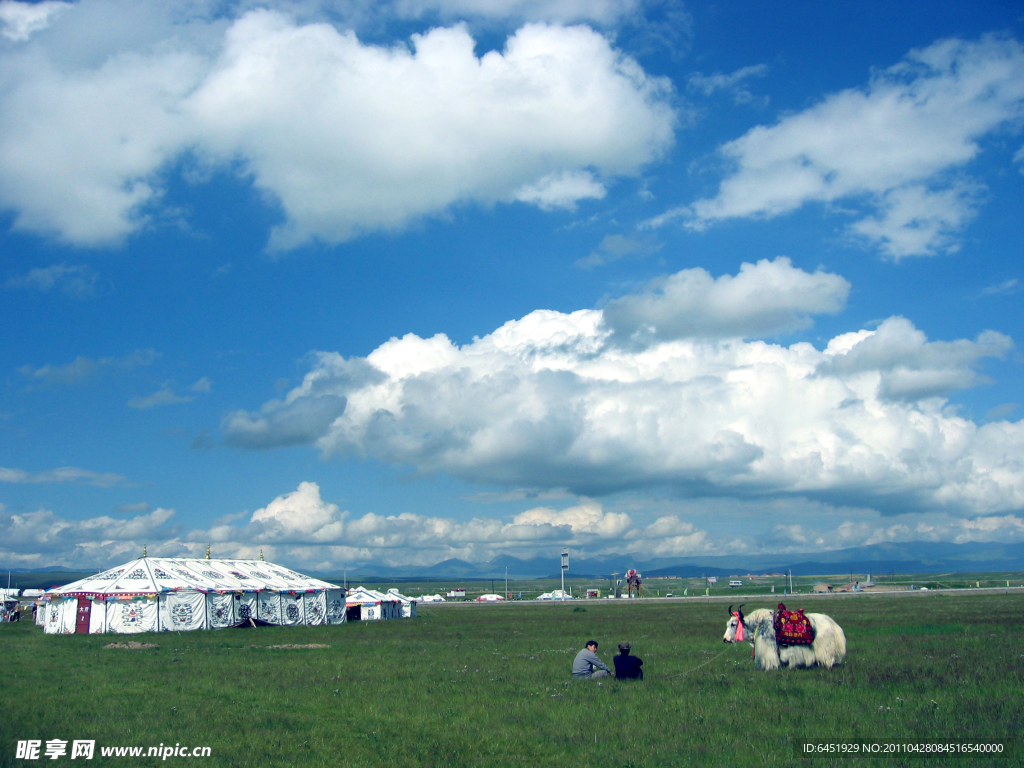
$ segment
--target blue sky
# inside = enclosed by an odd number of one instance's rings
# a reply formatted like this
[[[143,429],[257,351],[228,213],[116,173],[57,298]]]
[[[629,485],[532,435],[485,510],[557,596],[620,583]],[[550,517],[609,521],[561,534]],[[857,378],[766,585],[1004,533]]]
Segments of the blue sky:
[[[572,551],[657,556],[823,550],[886,541],[1024,541],[1021,321],[1024,166],[1024,15],[1009,3],[868,4],[776,7],[747,3],[425,0],[252,3],[3,0],[0,4],[0,315],[3,331],[0,419],[0,566],[102,566],[148,550],[165,555],[257,556],[304,568],[413,563]]]

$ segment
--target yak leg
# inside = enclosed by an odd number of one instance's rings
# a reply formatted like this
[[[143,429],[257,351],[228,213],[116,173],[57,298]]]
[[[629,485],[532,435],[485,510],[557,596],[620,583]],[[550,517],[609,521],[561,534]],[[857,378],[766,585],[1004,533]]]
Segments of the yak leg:
[[[755,650],[754,654],[755,660],[755,666],[759,669],[765,671],[771,671],[780,668],[780,659],[777,646],[773,643],[762,637],[757,637],[754,642]]]
[[[783,664],[793,669],[800,668],[811,668],[816,666],[816,658],[811,646],[801,645],[803,646],[789,646],[780,650],[780,658]]]

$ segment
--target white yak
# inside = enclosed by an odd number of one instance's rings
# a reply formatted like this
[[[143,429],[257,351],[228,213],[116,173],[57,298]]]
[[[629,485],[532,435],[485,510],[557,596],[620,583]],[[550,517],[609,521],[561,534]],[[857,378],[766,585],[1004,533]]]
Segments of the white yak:
[[[741,642],[745,639],[753,642],[755,667],[768,672],[782,667],[797,668],[811,668],[818,665],[829,668],[842,663],[846,654],[846,639],[842,628],[829,616],[817,613],[805,613],[814,631],[814,642],[810,645],[790,645],[780,647],[776,640],[773,611],[769,609],[758,609],[745,616],[740,605],[738,611],[733,612],[730,604],[729,609],[730,618],[722,641],[728,643]],[[742,622],[743,632],[738,631]]]

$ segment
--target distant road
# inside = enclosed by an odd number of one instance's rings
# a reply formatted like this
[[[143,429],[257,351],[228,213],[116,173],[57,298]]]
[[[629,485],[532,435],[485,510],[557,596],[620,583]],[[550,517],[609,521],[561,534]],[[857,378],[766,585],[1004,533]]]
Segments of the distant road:
[[[605,598],[591,599],[578,599],[562,601],[554,600],[515,600],[499,602],[453,601],[442,603],[420,603],[421,606],[517,605],[533,604],[544,605],[628,604],[647,601],[678,603],[709,602],[715,601],[737,603],[743,601],[786,601],[796,598],[803,600],[808,598],[826,600],[889,597],[926,597],[938,594],[1024,594],[1024,586],[1012,586],[1010,587],[961,588],[942,589],[869,591],[855,592],[773,594],[746,594],[739,592],[713,596],[657,597],[610,599]]]

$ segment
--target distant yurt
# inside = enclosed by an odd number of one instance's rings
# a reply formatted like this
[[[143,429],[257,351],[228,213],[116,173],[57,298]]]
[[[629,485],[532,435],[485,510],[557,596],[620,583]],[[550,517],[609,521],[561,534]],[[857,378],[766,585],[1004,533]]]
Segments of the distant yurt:
[[[402,602],[393,595],[388,595],[360,586],[348,592],[346,598],[348,620],[379,620],[398,619],[402,618]]]
[[[44,632],[51,634],[90,633],[135,633],[159,631],[181,631],[262,624],[285,625],[339,624],[346,621],[345,591],[337,585],[311,578],[270,562],[246,560],[187,559],[144,557],[121,566],[48,591],[42,602]]]
[[[386,594],[397,599],[401,602],[402,618],[415,618],[417,615],[417,599],[411,598],[399,593],[397,589],[391,588]]]

